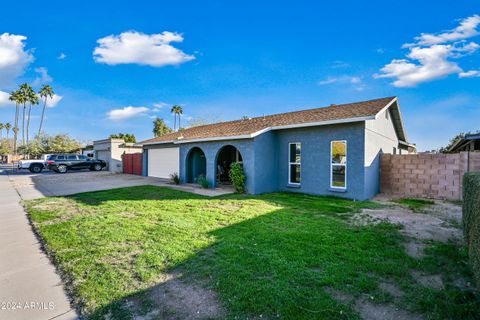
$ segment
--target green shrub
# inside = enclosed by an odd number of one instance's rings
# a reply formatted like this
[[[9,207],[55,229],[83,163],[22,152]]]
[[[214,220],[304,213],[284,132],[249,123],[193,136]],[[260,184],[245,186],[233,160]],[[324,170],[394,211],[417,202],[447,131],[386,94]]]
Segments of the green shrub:
[[[245,182],[246,178],[244,172],[243,167],[240,163],[236,162],[231,165],[231,167],[229,173],[229,177],[237,193],[243,193],[246,191],[245,188]]]
[[[470,263],[472,267],[477,286],[480,287],[480,172],[473,172],[464,174],[463,187],[463,211],[462,218],[464,234],[468,250]]]
[[[208,180],[206,179],[205,175],[202,174],[197,177],[197,183],[204,188],[207,189],[209,186]]]
[[[180,178],[178,173],[177,172],[173,172],[175,173],[170,174],[170,178],[172,182],[178,185],[179,183],[180,185]]]

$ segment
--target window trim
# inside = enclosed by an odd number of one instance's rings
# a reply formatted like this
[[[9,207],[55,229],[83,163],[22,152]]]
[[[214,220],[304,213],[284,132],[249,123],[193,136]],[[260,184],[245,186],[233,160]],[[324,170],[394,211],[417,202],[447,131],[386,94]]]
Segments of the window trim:
[[[291,145],[295,145],[299,144],[301,149],[301,142],[290,142],[288,145],[288,150],[287,154],[288,160],[288,175],[287,179],[288,179],[287,183],[290,185],[300,186],[301,184],[301,179],[302,175],[301,172],[302,164],[301,166],[302,160],[301,161],[302,155],[302,150],[300,153],[300,162],[291,162],[290,159],[290,155]],[[294,165],[299,165],[300,169],[300,182],[291,182],[291,167],[292,163]]]
[[[347,180],[348,174],[347,176],[348,170],[348,161],[347,140],[331,140],[330,143],[330,156],[329,160],[330,164],[330,187],[331,189],[342,190],[346,190],[347,188]],[[345,144],[345,154],[346,162],[344,165],[342,164],[333,164],[332,161],[332,155],[333,143],[336,142],[344,142]],[[343,166],[345,167],[345,185],[344,187],[334,186],[333,185],[333,166]]]

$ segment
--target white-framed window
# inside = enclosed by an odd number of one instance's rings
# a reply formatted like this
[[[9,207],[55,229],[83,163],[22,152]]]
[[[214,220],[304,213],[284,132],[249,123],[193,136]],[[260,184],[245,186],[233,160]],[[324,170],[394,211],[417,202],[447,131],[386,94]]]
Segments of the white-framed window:
[[[331,154],[330,187],[340,189],[346,189],[347,185],[347,140],[337,140],[335,141],[331,141]]]
[[[301,143],[289,143],[289,149],[288,156],[289,168],[288,183],[290,184],[299,185],[301,182]]]

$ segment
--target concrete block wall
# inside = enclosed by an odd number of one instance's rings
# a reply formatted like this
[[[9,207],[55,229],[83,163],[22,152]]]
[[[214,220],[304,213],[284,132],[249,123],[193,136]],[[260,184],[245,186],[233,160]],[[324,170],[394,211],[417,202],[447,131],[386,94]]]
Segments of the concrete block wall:
[[[470,171],[480,171],[480,152],[463,152],[455,154],[423,154],[401,155],[382,154],[381,159],[381,193],[399,197],[412,197],[456,200],[461,199],[463,173]]]

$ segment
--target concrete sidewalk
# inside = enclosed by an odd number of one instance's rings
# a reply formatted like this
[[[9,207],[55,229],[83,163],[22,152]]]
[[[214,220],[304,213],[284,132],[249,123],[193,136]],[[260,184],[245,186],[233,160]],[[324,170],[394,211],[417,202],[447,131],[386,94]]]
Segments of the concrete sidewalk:
[[[19,203],[20,198],[4,172],[0,172],[0,300],[0,319],[46,319],[76,319],[77,315],[70,305],[69,301],[64,291],[62,282],[54,267],[41,249],[40,245],[32,230],[23,208]]]

